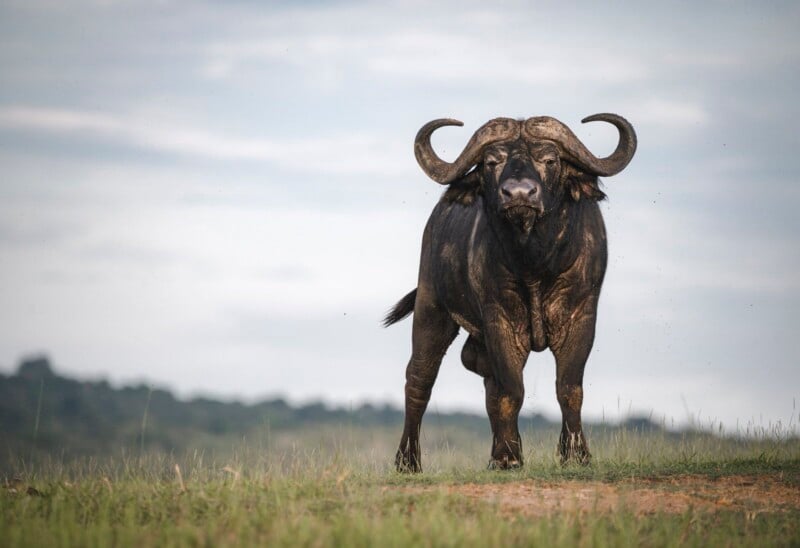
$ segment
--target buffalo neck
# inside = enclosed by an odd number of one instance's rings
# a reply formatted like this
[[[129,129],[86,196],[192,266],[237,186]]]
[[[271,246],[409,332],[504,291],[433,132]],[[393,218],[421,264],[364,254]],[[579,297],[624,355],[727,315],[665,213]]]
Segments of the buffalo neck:
[[[521,278],[527,278],[532,275],[545,279],[558,272],[575,260],[574,246],[567,245],[581,224],[581,217],[589,203],[583,200],[576,202],[567,198],[554,208],[537,218],[532,228],[528,233],[524,233],[498,215],[485,211],[493,236],[495,249],[500,251],[499,259],[513,272]]]

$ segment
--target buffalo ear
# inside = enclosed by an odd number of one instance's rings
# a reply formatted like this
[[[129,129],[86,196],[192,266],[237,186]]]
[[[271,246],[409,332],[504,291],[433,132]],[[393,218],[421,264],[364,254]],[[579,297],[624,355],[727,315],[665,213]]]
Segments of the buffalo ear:
[[[607,195],[600,189],[598,176],[587,173],[568,163],[564,163],[562,167],[562,183],[574,201],[578,201],[583,198],[595,201],[599,201],[605,199]]]
[[[470,206],[481,191],[481,180],[477,168],[449,184],[447,189],[441,199],[450,203],[458,203],[465,206]]]

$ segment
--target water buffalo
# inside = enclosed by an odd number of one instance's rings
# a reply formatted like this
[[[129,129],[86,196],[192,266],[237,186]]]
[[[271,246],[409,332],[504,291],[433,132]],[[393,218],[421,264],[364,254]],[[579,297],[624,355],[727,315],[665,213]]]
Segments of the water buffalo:
[[[495,118],[478,129],[454,163],[445,162],[434,152],[429,138],[439,127],[464,125],[453,119],[437,119],[426,124],[417,133],[414,149],[418,164],[431,179],[448,187],[432,212],[424,231],[417,287],[397,303],[384,320],[387,327],[414,312],[411,357],[406,371],[404,428],[395,462],[399,471],[421,472],[420,426],[442,358],[461,326],[469,335],[460,355],[464,366],[484,378],[487,410],[493,435],[490,467],[504,469],[522,466],[523,455],[517,420],[524,399],[523,371],[529,352],[550,348],[556,359],[556,395],[562,411],[562,427],[558,447],[562,460],[588,462],[590,455],[581,427],[582,387],[584,368],[594,340],[598,299],[607,263],[606,234],[598,202],[604,198],[597,176],[613,176],[625,168],[635,154],[637,139],[631,123],[616,114],[596,114],[582,120],[610,122],[620,132],[616,150],[606,158],[595,158],[564,123],[550,117],[533,117],[526,120]]]

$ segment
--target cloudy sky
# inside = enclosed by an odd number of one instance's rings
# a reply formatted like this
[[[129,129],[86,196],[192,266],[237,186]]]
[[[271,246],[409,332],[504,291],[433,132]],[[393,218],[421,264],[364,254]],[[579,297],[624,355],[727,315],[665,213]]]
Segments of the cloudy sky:
[[[640,136],[637,157],[623,173],[605,181],[610,262],[600,309],[597,340],[586,371],[585,416],[614,419],[635,411],[682,424],[689,417],[735,425],[797,424],[800,344],[800,169],[797,91],[800,87],[800,9],[793,3],[706,2],[561,6],[551,2],[341,2],[24,1],[0,1],[0,371],[11,372],[23,356],[45,351],[61,372],[85,378],[106,377],[116,383],[143,381],[175,389],[182,397],[197,394],[251,400],[280,393],[297,402],[318,398],[341,405],[402,400],[405,365],[410,351],[410,321],[385,330],[378,323],[389,306],[415,286],[421,231],[442,190],[417,168],[411,147],[417,128],[434,117],[458,117],[466,127],[441,130],[433,142],[445,157],[453,159],[477,126],[495,116],[552,115],[569,124],[598,156],[614,150],[617,132],[604,124],[580,125],[580,118],[598,112],[616,112],[630,119]],[[461,337],[444,361],[430,409],[483,410],[483,383],[458,363]],[[526,368],[526,411],[557,415],[552,356],[533,354]]]

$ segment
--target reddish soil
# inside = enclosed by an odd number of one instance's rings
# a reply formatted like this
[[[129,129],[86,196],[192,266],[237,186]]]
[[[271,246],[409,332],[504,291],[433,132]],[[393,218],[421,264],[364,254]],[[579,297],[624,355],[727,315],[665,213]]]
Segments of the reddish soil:
[[[753,516],[762,512],[777,512],[800,508],[800,488],[784,483],[779,476],[731,476],[714,479],[701,476],[676,476],[667,478],[641,479],[613,483],[576,481],[550,482],[533,480],[511,483],[450,485],[442,487],[412,488],[410,492],[431,492],[445,489],[447,493],[497,505],[502,512],[515,515],[544,516],[562,512],[595,512],[608,513],[623,509],[642,515],[657,513],[683,513],[690,509],[712,512],[722,510],[746,511]]]

